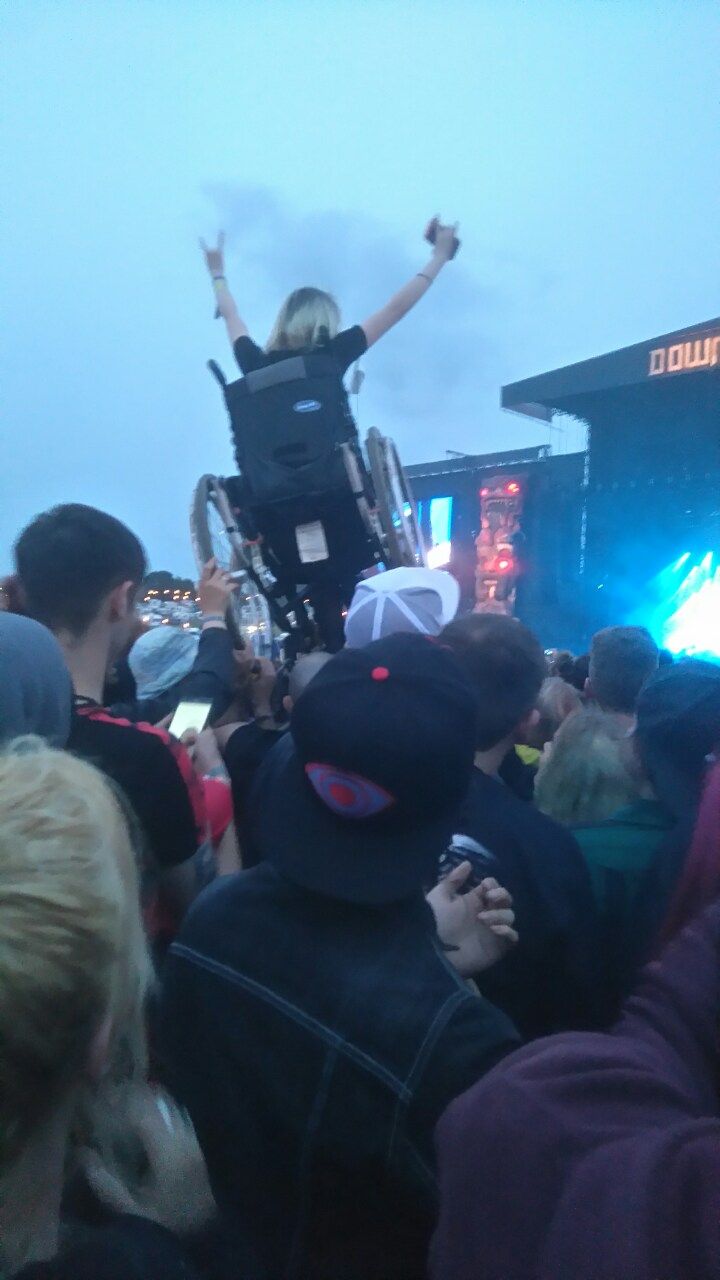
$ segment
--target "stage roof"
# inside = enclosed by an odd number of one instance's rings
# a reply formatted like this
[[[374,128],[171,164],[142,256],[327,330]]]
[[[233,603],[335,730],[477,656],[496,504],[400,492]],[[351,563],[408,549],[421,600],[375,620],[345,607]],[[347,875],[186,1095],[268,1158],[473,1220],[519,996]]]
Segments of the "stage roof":
[[[503,408],[547,421],[551,419],[553,412],[578,412],[578,399],[626,387],[639,385],[656,386],[690,376],[707,376],[709,372],[720,373],[720,317],[649,340],[622,349],[502,387],[501,404]]]
[[[407,476],[411,478],[472,472],[495,467],[500,468],[511,466],[520,466],[535,463],[550,456],[550,446],[542,446],[532,446],[522,449],[478,455],[463,454],[455,456],[449,456],[439,461],[407,465],[404,469]]]

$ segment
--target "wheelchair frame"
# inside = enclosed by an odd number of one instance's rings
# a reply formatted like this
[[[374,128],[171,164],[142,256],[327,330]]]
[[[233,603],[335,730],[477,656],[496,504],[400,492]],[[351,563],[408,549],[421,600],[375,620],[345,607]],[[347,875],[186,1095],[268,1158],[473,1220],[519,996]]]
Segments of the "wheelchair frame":
[[[298,654],[319,647],[319,633],[308,609],[308,584],[299,584],[295,597],[284,594],[262,552],[262,539],[251,543],[242,533],[243,511],[233,506],[223,477],[207,474],[198,481],[193,497],[190,522],[193,546],[199,569],[211,557],[235,576],[237,584],[228,613],[228,623],[236,643],[260,656],[281,656],[292,661]],[[374,562],[366,568],[379,570],[426,563],[425,547],[418,522],[416,504],[393,441],[372,427],[365,441],[366,462],[361,452],[349,443],[340,445],[348,481],[348,498],[354,500],[373,550]]]

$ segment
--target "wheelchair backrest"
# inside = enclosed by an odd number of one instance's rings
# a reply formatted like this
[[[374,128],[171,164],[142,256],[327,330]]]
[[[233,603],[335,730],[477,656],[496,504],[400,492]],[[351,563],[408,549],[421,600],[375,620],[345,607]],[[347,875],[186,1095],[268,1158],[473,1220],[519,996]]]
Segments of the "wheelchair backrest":
[[[237,464],[247,486],[251,501],[256,504],[280,501],[300,495],[327,493],[347,483],[340,445],[357,437],[347,396],[337,364],[327,352],[314,351],[293,355],[252,372],[225,387],[224,391],[232,426]]]

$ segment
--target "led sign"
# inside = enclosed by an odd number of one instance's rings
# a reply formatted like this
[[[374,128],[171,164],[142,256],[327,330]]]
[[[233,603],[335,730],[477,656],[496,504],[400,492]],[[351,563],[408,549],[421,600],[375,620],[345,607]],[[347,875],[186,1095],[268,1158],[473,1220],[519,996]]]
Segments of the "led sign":
[[[692,371],[702,368],[717,367],[720,362],[720,333],[655,349],[650,352],[648,376],[654,376]]]

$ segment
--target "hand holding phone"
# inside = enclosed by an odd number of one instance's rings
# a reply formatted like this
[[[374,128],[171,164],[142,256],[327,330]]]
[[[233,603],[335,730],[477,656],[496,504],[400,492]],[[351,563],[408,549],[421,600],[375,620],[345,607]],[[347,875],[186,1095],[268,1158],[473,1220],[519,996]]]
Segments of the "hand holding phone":
[[[169,725],[169,731],[174,737],[181,739],[186,732],[192,731],[198,734],[204,729],[210,714],[212,702],[196,701],[181,701],[178,706]]]
[[[448,260],[454,259],[461,243],[456,233],[458,224],[451,226],[442,224],[437,215],[429,222],[423,237],[440,253]]]

